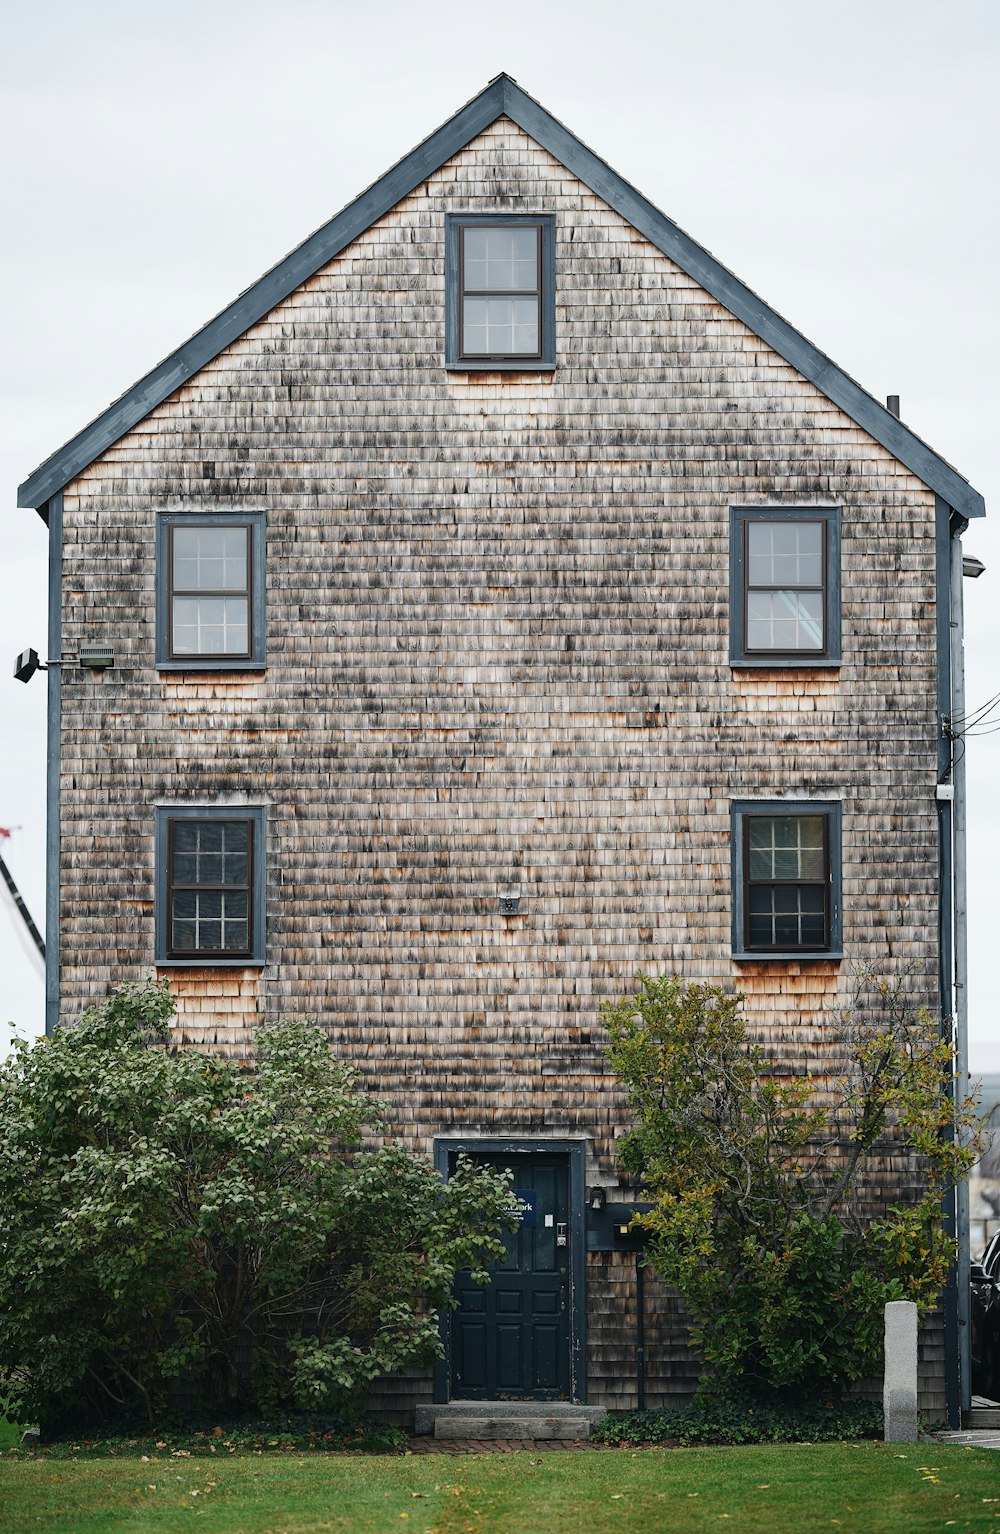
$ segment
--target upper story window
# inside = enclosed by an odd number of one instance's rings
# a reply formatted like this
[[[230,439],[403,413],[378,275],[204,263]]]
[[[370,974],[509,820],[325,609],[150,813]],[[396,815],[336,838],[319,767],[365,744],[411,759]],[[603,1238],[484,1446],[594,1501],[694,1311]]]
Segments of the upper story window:
[[[554,303],[554,219],[552,215],[501,215],[485,217],[449,215],[446,228],[447,264],[446,363],[451,370],[498,370],[507,371],[551,369],[555,366]]]
[[[732,806],[733,908],[733,955],[739,958],[790,958],[809,955],[841,957],[841,808],[838,802],[738,801]]]
[[[840,664],[840,508],[731,508],[730,593],[730,662],[738,666],[823,666]]]
[[[260,669],[264,664],[264,513],[199,515],[173,512],[159,517],[157,571],[157,665],[162,669]]]
[[[264,811],[261,806],[186,807],[157,809],[156,960],[162,963],[201,964],[264,963]]]

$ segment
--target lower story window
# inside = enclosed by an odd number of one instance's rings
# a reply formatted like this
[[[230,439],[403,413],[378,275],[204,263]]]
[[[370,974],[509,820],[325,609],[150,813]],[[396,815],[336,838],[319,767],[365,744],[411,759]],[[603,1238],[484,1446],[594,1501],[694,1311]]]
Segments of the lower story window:
[[[156,955],[158,962],[190,964],[264,963],[264,813],[262,807],[184,807],[157,810],[157,860]]]
[[[840,899],[840,805],[834,802],[740,801],[732,805],[733,884],[733,952],[736,957],[794,957],[810,953],[839,957],[842,945]]]

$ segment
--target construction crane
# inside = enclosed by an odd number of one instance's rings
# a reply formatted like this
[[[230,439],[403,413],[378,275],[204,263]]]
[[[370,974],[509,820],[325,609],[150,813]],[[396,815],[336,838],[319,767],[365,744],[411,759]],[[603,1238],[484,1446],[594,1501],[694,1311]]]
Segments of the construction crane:
[[[29,941],[23,943],[36,968],[44,974],[45,942],[34,921],[0,850],[0,875],[2,879],[0,891],[5,891],[14,909],[12,913],[17,931],[23,942],[26,931]],[[0,827],[0,843],[10,838],[13,828]]]

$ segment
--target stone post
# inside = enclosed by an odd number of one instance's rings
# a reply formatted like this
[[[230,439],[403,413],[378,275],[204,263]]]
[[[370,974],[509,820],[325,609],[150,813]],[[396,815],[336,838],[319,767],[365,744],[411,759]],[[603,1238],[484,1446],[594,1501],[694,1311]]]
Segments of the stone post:
[[[917,1307],[913,1302],[897,1301],[885,1305],[884,1383],[883,1394],[884,1418],[885,1442],[915,1442],[918,1436],[917,1389]]]

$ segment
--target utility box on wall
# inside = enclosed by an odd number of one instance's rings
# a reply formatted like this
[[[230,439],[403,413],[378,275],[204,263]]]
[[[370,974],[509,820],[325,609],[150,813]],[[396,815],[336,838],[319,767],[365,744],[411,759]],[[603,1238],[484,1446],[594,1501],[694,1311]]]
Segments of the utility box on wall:
[[[648,1213],[653,1206],[648,1203],[633,1203],[627,1204],[607,1203],[600,1211],[588,1206],[586,1245],[589,1251],[638,1250],[648,1244],[650,1237],[646,1230],[629,1228],[635,1215]]]

